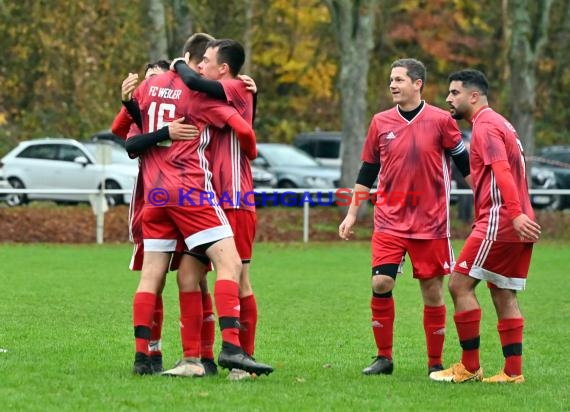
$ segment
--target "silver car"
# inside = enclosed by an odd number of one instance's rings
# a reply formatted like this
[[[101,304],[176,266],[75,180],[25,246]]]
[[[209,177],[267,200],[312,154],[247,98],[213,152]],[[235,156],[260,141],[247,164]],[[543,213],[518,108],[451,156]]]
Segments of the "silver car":
[[[253,161],[253,165],[266,170],[275,175],[277,179],[277,187],[282,188],[316,188],[329,189],[338,187],[340,179],[340,169],[323,167],[318,161],[304,152],[290,145],[273,143],[257,143],[258,157]]]
[[[108,150],[98,150],[109,158],[102,164],[96,161],[97,145],[85,145],[73,139],[57,138],[44,138],[22,142],[5,156],[1,160],[2,168],[5,179],[15,188],[44,189],[99,189],[104,182],[106,188],[132,190],[138,171],[138,164],[136,160],[130,160],[122,147],[110,143]],[[88,194],[80,194],[52,193],[54,194],[17,194],[7,196],[6,201],[9,205],[14,206],[24,204],[31,200],[53,200],[59,202],[77,202],[90,200]],[[130,202],[130,194],[108,194],[107,201],[110,206]]]

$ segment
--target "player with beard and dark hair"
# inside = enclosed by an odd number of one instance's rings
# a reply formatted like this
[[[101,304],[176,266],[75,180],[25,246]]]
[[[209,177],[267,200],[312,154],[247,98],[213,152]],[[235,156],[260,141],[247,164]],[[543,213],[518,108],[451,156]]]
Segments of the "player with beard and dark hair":
[[[530,201],[525,170],[525,162],[522,145],[513,126],[502,116],[488,106],[488,82],[484,74],[477,70],[467,69],[449,75],[449,93],[446,100],[455,119],[467,119],[472,125],[470,160],[474,193],[475,217],[473,228],[460,254],[449,282],[449,289],[455,305],[454,319],[462,349],[461,361],[450,368],[430,374],[432,380],[458,383],[482,380],[489,383],[522,383],[522,342],[524,319],[517,302],[517,291],[524,290],[534,243],[540,237],[540,226],[536,223]],[[474,291],[480,281],[487,282],[498,319],[497,325],[505,361],[503,370],[496,375],[484,380],[479,358],[481,309]]]

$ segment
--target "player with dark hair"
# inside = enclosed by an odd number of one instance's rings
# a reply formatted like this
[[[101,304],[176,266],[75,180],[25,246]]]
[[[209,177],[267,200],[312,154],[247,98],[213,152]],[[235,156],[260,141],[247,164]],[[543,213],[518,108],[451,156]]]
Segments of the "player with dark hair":
[[[135,373],[147,374],[148,356],[145,349],[151,319],[149,310],[154,307],[157,290],[168,266],[169,255],[175,250],[177,240],[182,237],[189,250],[201,245],[216,267],[217,275],[214,294],[222,333],[222,348],[218,360],[220,365],[227,368],[237,368],[256,374],[271,373],[273,369],[267,365],[260,364],[244,353],[239,341],[239,312],[238,283],[241,264],[234,244],[232,231],[222,210],[214,203],[204,203],[213,193],[211,186],[209,166],[205,151],[210,139],[211,126],[219,128],[229,125],[238,136],[247,140],[255,137],[252,129],[233,108],[202,96],[193,95],[175,73],[170,72],[145,81],[139,88],[139,103],[144,135],[149,135],[164,122],[182,118],[197,124],[202,132],[199,139],[186,142],[174,142],[161,146],[153,146],[142,154],[142,164],[144,177],[145,199],[149,196],[153,189],[160,188],[166,199],[160,206],[145,202],[143,229],[145,250],[143,268],[134,303],[134,318],[136,345]],[[195,336],[200,334],[202,319],[202,305],[198,280],[188,271],[182,276],[182,269],[187,257],[183,257],[178,277],[181,311],[181,329],[185,359],[176,367],[183,367],[189,372],[183,376],[204,376],[204,366],[199,362],[200,346],[195,344]],[[128,152],[140,153],[141,136],[126,141]]]
[[[134,120],[129,113],[126,106],[123,105],[114,120],[111,129],[112,133],[125,139]],[[124,80],[122,86],[121,100],[127,102],[131,100],[133,91],[138,83],[138,73],[130,73]],[[170,62],[163,60],[157,60],[159,61],[149,63],[145,66],[144,73],[144,79],[164,72],[169,70]]]
[[[142,175],[139,167],[139,174],[134,186],[129,209],[129,239],[135,244],[129,268],[134,271],[140,271],[142,267],[143,256],[142,213],[144,202],[144,190],[142,186]],[[163,306],[162,293],[163,285],[157,296],[149,344],[150,364],[152,373],[161,373],[163,368],[161,342],[163,318]],[[111,130],[116,135],[126,140],[129,136],[129,132],[136,135],[141,133],[138,127],[130,128],[135,123],[124,104],[113,122]],[[167,126],[168,136],[173,139],[186,139],[198,136],[198,130],[195,126],[183,124],[179,122],[174,122]],[[126,103],[131,100],[133,92],[138,84],[138,73],[129,73],[122,85],[122,100]],[[164,60],[146,64],[144,73],[145,79],[158,74],[168,71],[170,63]],[[173,260],[170,270],[177,270],[177,261]]]
[[[392,348],[395,313],[392,291],[405,254],[409,255],[413,269],[413,277],[418,279],[424,303],[424,329],[426,338],[428,361],[428,373],[443,369],[442,353],[445,334],[446,312],[443,293],[443,279],[450,271],[454,259],[450,239],[449,203],[450,189],[450,154],[468,182],[470,181],[468,156],[456,123],[447,112],[426,103],[420,96],[427,77],[425,66],[416,59],[400,59],[392,64],[389,86],[395,107],[375,115],[371,121],[362,154],[363,161],[353,192],[353,199],[346,217],[339,227],[339,237],[349,240],[362,199],[359,193],[365,192],[367,196],[377,176],[379,182],[374,217],[374,233],[372,239],[372,328],[377,348],[377,356],[371,365],[362,371],[365,375],[389,374],[393,372]]]
[[[522,383],[522,342],[524,319],[517,302],[517,291],[524,290],[534,243],[540,237],[540,226],[535,222],[528,191],[523,150],[515,129],[506,119],[488,106],[488,82],[484,74],[477,70],[467,69],[449,75],[449,93],[446,100],[450,106],[451,115],[457,119],[466,118],[472,125],[472,134],[470,154],[475,206],[475,220],[473,228],[461,252],[449,282],[449,289],[455,305],[454,319],[462,351],[461,361],[450,368],[430,374],[432,380],[458,383],[482,380],[489,383]],[[503,370],[497,375],[484,379],[479,357],[481,309],[475,294],[475,288],[481,280],[487,282],[498,319],[497,325],[505,361]]]
[[[249,271],[256,225],[255,202],[253,196],[247,197],[253,193],[253,184],[250,161],[256,154],[255,144],[251,147],[243,147],[237,139],[234,133],[228,133],[228,130],[219,130],[216,134],[212,133],[212,140],[208,151],[213,173],[212,181],[214,189],[220,198],[220,202],[232,227],[236,244],[242,263],[240,278],[240,343],[248,355],[253,356],[257,321],[257,306],[250,280]],[[172,66],[190,88],[207,93],[211,96],[221,99],[232,105],[249,124],[253,124],[254,108],[254,97],[247,89],[247,83],[237,78],[245,59],[245,55],[242,45],[233,39],[212,40],[208,45],[203,60],[198,66],[201,76],[189,68],[181,58],[173,61]],[[250,377],[246,372],[235,369],[230,372],[229,379],[236,380]]]

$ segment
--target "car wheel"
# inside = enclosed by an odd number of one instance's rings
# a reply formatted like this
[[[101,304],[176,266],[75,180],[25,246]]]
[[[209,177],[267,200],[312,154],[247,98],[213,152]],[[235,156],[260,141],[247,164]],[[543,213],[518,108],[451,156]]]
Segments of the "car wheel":
[[[10,207],[25,205],[28,201],[26,194],[9,194],[6,198],[6,202]],[[23,183],[20,179],[11,176],[8,180],[13,189],[24,189],[25,185]]]
[[[117,206],[123,203],[123,195],[119,194],[107,194],[106,196],[107,202],[109,207],[112,207]],[[105,188],[107,189],[114,190],[118,190],[122,188],[120,186],[117,182],[113,180],[107,180],[105,183]]]
[[[552,195],[552,200],[548,205],[544,207],[544,210],[549,211],[553,211],[562,210],[563,208],[563,200],[562,195]],[[550,188],[553,189],[558,189],[558,186],[554,186]]]

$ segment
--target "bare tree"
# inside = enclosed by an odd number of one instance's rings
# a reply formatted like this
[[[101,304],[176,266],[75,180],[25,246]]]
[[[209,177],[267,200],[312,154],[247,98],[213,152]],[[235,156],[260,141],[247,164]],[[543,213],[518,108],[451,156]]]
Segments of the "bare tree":
[[[245,25],[243,37],[244,38],[245,60],[242,71],[243,73],[250,74],[251,72],[251,57],[253,46],[253,26],[254,6],[255,8],[254,0],[245,0]]]
[[[341,103],[341,113],[344,150],[342,160],[342,168],[341,187],[352,187],[360,167],[360,155],[365,138],[368,121],[366,117],[366,95],[370,53],[374,45],[373,37],[375,18],[375,13],[379,0],[324,0],[330,11],[340,53],[340,67],[339,84]]]
[[[168,59],[167,40],[165,22],[165,11],[164,6],[161,0],[147,0],[147,4],[148,8],[147,15],[150,23],[148,32],[149,50],[149,61],[155,61],[161,59]]]
[[[169,49],[171,57],[175,57],[179,56],[186,41],[193,31],[193,22],[188,1],[182,0],[172,0],[172,11],[174,15],[174,26],[171,31],[172,33],[172,37],[169,45]]]
[[[508,58],[510,69],[510,80],[509,105],[512,121],[522,141],[523,146],[527,155],[532,155],[534,151],[534,114],[536,107],[536,71],[539,60],[548,40],[548,30],[550,22],[550,12],[553,0],[509,0],[508,8],[510,19],[509,29],[510,37]]]

